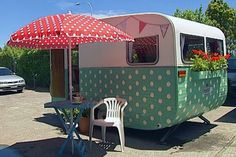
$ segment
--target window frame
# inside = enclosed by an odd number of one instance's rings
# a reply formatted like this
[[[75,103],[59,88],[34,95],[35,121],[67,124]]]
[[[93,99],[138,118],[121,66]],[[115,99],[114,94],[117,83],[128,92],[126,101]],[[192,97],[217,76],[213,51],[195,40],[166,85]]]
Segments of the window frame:
[[[206,40],[204,36],[190,34],[182,33],[180,33],[180,39],[179,37],[180,44],[179,44],[181,55],[181,59],[184,64],[189,64],[187,65],[192,64],[194,63],[190,60],[190,61],[185,60],[183,54],[181,46],[181,37],[182,35],[189,36],[193,36],[203,38],[203,43],[204,51],[203,49],[204,53],[206,49]]]
[[[223,49],[222,53],[219,54],[224,55],[225,54],[224,47],[224,40],[215,38],[207,37],[206,38],[206,42],[205,43],[206,45],[205,46],[207,51],[207,40],[210,40],[208,39],[213,40],[217,40],[222,42],[222,51]],[[209,53],[209,52],[208,51],[208,53]]]
[[[148,62],[140,63],[134,63],[130,62],[129,57],[129,43],[131,42],[126,42],[126,61],[128,65],[132,66],[147,65],[154,65],[158,63],[159,59],[159,52],[160,54],[159,50],[160,44],[159,36],[158,34],[156,35],[147,36],[141,37],[139,37],[136,39],[141,38],[156,37],[156,45],[157,43],[156,48],[156,52],[155,52],[156,54],[156,58],[154,62],[146,63]]]

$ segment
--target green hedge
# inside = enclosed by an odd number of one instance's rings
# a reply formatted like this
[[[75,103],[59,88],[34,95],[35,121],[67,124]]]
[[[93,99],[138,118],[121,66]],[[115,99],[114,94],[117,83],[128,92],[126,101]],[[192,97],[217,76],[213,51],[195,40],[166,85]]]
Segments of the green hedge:
[[[18,75],[24,78],[26,82],[27,87],[33,88],[36,87],[44,87],[49,88],[50,82],[50,61],[49,52],[47,51],[34,50],[22,49],[13,48],[5,46],[1,52],[0,53],[0,66],[2,66],[7,67],[13,71]]]

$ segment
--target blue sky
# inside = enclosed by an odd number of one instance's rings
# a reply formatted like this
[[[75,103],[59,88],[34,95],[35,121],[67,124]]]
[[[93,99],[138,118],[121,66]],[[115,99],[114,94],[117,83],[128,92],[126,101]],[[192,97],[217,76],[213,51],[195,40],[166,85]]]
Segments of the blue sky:
[[[204,11],[211,0],[135,0],[92,0],[88,1],[84,0],[36,0],[1,0],[0,5],[0,47],[3,47],[4,43],[6,43],[12,33],[13,33],[21,27],[40,17],[54,14],[63,13],[67,13],[68,11],[72,11],[72,13],[84,13],[90,14],[90,6],[85,2],[89,2],[92,4],[93,16],[98,17],[117,15],[130,13],[145,12],[159,12],[171,15],[174,13],[177,8],[182,10],[189,9],[194,10],[199,7],[202,3]],[[225,0],[231,7],[236,8],[236,0]],[[81,2],[81,6],[75,6],[75,2]]]

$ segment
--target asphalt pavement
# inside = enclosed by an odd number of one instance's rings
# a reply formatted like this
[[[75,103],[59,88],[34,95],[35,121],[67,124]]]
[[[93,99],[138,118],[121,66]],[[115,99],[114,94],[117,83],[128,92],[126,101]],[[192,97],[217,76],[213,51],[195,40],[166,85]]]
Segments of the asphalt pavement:
[[[132,157],[155,157],[153,156],[170,157],[236,157],[236,95],[231,95],[231,97],[227,99],[224,105],[215,110],[209,112],[204,115],[212,124],[205,124],[198,118],[192,119],[180,125],[171,136],[168,137],[165,142],[160,142],[160,140],[168,130],[146,131],[125,128],[125,132],[126,144],[124,152],[120,151],[119,139],[117,130],[114,128],[107,128],[106,144],[101,142],[101,133],[100,128],[95,128],[94,139],[91,150],[88,146],[88,135],[81,135],[87,146],[86,156],[91,157],[99,157],[103,156],[110,157],[121,157],[125,156]],[[50,93],[43,91],[26,90],[22,93],[9,92],[5,93],[0,93],[0,157],[52,157],[56,156],[62,144],[65,140],[66,136],[61,129],[61,125],[53,109],[45,109],[43,104],[50,101]],[[66,157],[78,156],[76,153],[72,156],[69,145],[63,155]]]

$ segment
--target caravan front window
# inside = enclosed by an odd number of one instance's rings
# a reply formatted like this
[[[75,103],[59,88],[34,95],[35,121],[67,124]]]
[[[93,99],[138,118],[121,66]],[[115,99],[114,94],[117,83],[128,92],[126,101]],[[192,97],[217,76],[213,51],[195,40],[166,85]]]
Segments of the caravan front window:
[[[206,42],[207,52],[210,53],[218,53],[223,55],[223,40],[216,39],[210,38],[206,38]]]
[[[158,56],[158,44],[159,46],[158,36],[148,36],[150,37],[146,37],[136,38],[135,37],[134,42],[129,42],[127,46],[127,55],[128,59],[127,59],[129,64],[154,64],[157,62]]]
[[[192,50],[197,49],[195,50],[200,50],[205,51],[204,48],[204,37],[197,36],[191,35],[181,34],[180,39],[180,44],[182,56],[183,63],[184,62],[186,63],[191,62],[191,58],[193,57]]]

